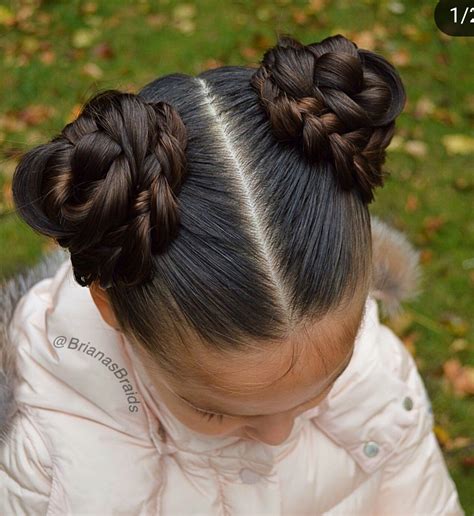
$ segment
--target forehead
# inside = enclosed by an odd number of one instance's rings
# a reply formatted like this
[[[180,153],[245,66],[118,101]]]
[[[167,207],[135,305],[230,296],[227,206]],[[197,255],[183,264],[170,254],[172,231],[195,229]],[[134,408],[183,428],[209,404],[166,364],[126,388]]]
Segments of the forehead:
[[[179,382],[176,378],[167,380],[173,391],[185,398],[196,401],[203,400],[220,405],[224,399],[226,403],[258,402],[270,398],[279,400],[298,389],[299,393],[321,386],[346,363],[351,354],[355,338],[360,325],[364,304],[348,312],[338,315],[328,315],[317,322],[304,324],[291,337],[283,341],[260,343],[254,352],[229,352],[226,356],[203,349],[201,345],[195,348],[193,373],[189,381]]]

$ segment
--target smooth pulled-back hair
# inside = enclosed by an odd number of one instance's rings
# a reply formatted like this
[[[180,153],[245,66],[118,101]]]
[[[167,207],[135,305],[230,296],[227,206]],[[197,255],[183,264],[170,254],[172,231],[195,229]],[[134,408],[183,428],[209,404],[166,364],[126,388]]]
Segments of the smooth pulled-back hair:
[[[50,237],[69,250],[76,281],[85,287],[97,281],[107,292],[122,331],[141,345],[161,367],[174,374],[185,374],[191,354],[190,337],[198,338],[208,349],[223,353],[250,349],[250,343],[283,340],[303,322],[316,321],[332,311],[341,311],[355,295],[367,294],[371,280],[371,227],[368,205],[373,199],[373,188],[383,185],[385,150],[393,136],[395,121],[405,104],[405,91],[398,73],[382,56],[359,48],[340,34],[306,46],[286,34],[264,56],[259,67],[227,66],[205,71],[195,77],[178,72],[156,79],[136,94],[104,90],[87,102],[79,116],[49,142],[32,149],[22,157],[13,177],[13,196],[19,214],[35,230]]]

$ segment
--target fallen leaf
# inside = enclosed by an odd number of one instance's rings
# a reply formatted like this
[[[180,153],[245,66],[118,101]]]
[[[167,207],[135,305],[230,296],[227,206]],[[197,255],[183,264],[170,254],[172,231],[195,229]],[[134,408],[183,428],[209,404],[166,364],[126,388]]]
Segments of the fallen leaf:
[[[371,31],[362,31],[358,33],[353,33],[351,39],[360,48],[370,50],[374,50],[376,45],[375,36]]]
[[[469,469],[474,467],[474,456],[468,456],[462,458],[461,462],[464,468],[469,468]]]
[[[405,151],[410,155],[416,158],[421,158],[427,156],[427,146],[424,142],[416,140],[410,140],[405,142],[404,147]]]
[[[435,109],[435,105],[432,100],[427,97],[421,97],[417,102],[415,106],[413,114],[414,114],[415,118],[419,119],[424,117],[429,116],[433,113]]]
[[[89,63],[84,64],[82,68],[82,72],[86,75],[94,79],[99,79],[103,76],[104,72],[103,71],[97,64],[89,62]]]
[[[456,437],[451,441],[448,443],[450,444],[446,446],[446,449],[451,450],[456,450],[468,447],[472,444],[472,440],[471,439],[467,437],[459,436],[460,437]]]
[[[449,154],[460,154],[465,155],[469,154],[474,153],[474,138],[463,134],[453,134],[449,135],[442,136],[442,142],[446,149]]]
[[[249,47],[244,47],[240,52],[242,56],[243,57],[248,60],[252,60],[256,58],[259,54],[255,48]]]
[[[23,121],[29,126],[39,125],[53,116],[56,110],[51,106],[38,104],[36,105],[30,105],[25,108],[18,113],[18,117]]]
[[[448,53],[444,52],[440,52],[435,55],[435,62],[440,65],[444,67],[448,67],[450,63],[450,57]]]
[[[154,13],[147,16],[146,21],[149,26],[155,28],[159,28],[163,27],[166,23],[167,21],[167,17],[162,14]]]
[[[440,107],[436,107],[432,115],[432,118],[443,123],[443,124],[448,125],[454,126],[460,124],[460,118],[458,114],[449,110],[450,109]]]
[[[450,441],[450,437],[448,432],[442,427],[440,425],[436,425],[434,426],[434,430],[435,436],[436,436],[439,443],[442,447],[446,447]]]
[[[307,10],[311,13],[315,13],[319,12],[325,8],[326,6],[327,0],[309,0]]]
[[[15,17],[13,13],[8,7],[0,5],[0,25],[2,25],[8,27],[12,27],[15,23]]]
[[[206,70],[207,69],[217,68],[223,65],[224,63],[221,61],[213,58],[209,58],[211,59],[208,59],[202,63],[201,68],[202,69]]]
[[[391,53],[391,60],[395,66],[399,66],[401,67],[405,66],[409,64],[411,60],[411,56],[410,52],[406,49],[400,49]]]
[[[464,270],[473,269],[474,267],[474,257],[473,257],[465,260],[463,260],[462,266]]]
[[[51,65],[55,61],[56,57],[55,51],[51,50],[46,50],[40,54],[40,60],[43,64],[47,65]]]
[[[176,6],[173,11],[173,16],[175,20],[179,20],[190,19],[196,15],[197,10],[195,5],[190,3],[185,4],[181,4]]]
[[[474,180],[470,180],[465,177],[460,176],[462,177],[457,177],[453,180],[452,184],[453,186],[457,191],[464,192],[470,191],[474,189]]]
[[[421,29],[417,26],[413,24],[408,24],[410,25],[406,25],[402,26],[401,31],[403,35],[407,37],[412,41],[419,43],[426,41],[426,35],[424,31],[420,30]]]
[[[405,6],[402,2],[398,1],[393,1],[388,4],[388,9],[391,13],[396,14],[401,14],[405,12]]]
[[[80,10],[82,14],[88,15],[93,14],[96,12],[98,7],[96,2],[89,1],[84,3],[80,6]]]
[[[294,22],[298,25],[303,25],[307,22],[308,18],[308,17],[307,13],[302,9],[296,8],[292,10],[292,18]]]
[[[98,29],[88,29],[82,28],[74,32],[72,36],[72,45],[76,48],[80,49],[90,47],[94,40],[95,40],[99,33]]]
[[[408,213],[412,213],[416,211],[418,208],[418,198],[417,196],[413,194],[409,194],[406,201],[405,205],[405,209]]]
[[[426,217],[423,221],[423,228],[426,235],[431,239],[439,230],[445,223],[445,220],[443,216],[432,216]]]
[[[93,55],[101,59],[110,59],[114,57],[115,55],[114,51],[110,44],[106,42],[102,42],[95,46],[92,51]]]
[[[453,352],[459,352],[468,349],[468,341],[465,339],[459,338],[457,339],[456,339],[451,343],[450,348]]]
[[[456,314],[445,312],[440,316],[440,321],[454,336],[459,337],[464,337],[469,330],[469,323]]]
[[[421,264],[425,265],[426,264],[431,263],[433,257],[433,253],[432,250],[428,249],[422,249],[420,253],[420,260]]]
[[[452,387],[455,394],[460,397],[474,394],[474,368],[469,366],[463,366],[458,359],[448,359],[443,365],[443,372],[446,379]]]

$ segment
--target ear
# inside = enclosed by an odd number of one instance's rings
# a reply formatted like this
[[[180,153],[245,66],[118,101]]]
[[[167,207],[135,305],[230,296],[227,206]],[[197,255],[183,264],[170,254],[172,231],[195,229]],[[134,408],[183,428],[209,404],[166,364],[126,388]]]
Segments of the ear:
[[[105,290],[100,287],[99,285],[94,282],[89,286],[89,290],[92,298],[100,313],[104,321],[110,326],[119,331],[121,330],[111,306],[108,296]]]

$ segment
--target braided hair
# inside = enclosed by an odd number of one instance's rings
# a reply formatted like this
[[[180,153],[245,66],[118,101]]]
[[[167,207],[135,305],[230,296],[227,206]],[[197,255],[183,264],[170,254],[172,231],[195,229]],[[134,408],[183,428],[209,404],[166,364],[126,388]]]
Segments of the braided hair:
[[[299,143],[306,157],[316,163],[326,160],[333,162],[337,179],[343,189],[358,188],[365,203],[373,201],[373,188],[383,185],[383,174],[381,168],[385,160],[385,150],[393,136],[396,117],[401,113],[406,100],[403,86],[398,74],[390,63],[374,53],[366,50],[358,49],[357,45],[341,35],[331,36],[318,43],[304,45],[290,36],[284,35],[279,38],[277,46],[266,51],[260,67],[252,77],[251,82],[258,92],[270,119],[275,136],[281,141]]]
[[[13,176],[13,196],[19,215],[37,232],[53,238],[69,251],[76,281],[85,287],[97,282],[106,292],[122,332],[170,374],[183,379],[201,373],[190,343],[197,338],[207,349],[225,354],[278,342],[304,323],[317,321],[330,312],[342,313],[352,299],[364,300],[371,287],[372,267],[371,223],[368,208],[375,187],[383,185],[385,150],[394,132],[395,119],[404,107],[405,91],[397,71],[381,56],[358,47],[340,34],[306,46],[289,36],[280,37],[276,46],[266,51],[259,67],[227,66],[206,70],[194,77],[180,72],[155,79],[136,94],[109,90],[99,93],[87,102],[79,116],[49,142],[29,150],[21,159]]]
[[[163,102],[147,103],[136,95],[115,90],[106,90],[98,94],[84,107],[76,120],[66,125],[59,136],[25,155],[17,170],[13,186],[14,199],[23,218],[34,228],[56,239],[59,244],[70,251],[76,281],[84,287],[99,279],[101,287],[110,288],[115,278],[128,287],[152,278],[152,255],[162,253],[177,234],[179,223],[177,196],[186,171],[185,157],[186,131],[183,122],[172,106]],[[38,204],[27,204],[32,192],[42,200],[43,211]]]

